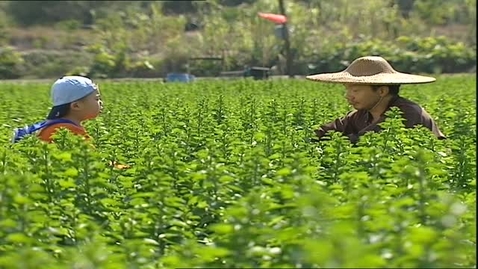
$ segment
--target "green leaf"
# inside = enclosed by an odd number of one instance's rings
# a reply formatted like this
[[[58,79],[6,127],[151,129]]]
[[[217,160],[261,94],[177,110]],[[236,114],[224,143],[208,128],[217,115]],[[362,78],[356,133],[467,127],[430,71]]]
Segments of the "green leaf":
[[[78,176],[78,170],[74,168],[70,168],[66,170],[65,170],[63,174],[65,175],[63,176],[70,177],[74,177]]]
[[[234,230],[234,229],[233,225],[229,224],[224,224],[224,223],[222,224],[215,224],[210,227],[210,229],[216,233],[221,234],[228,234],[233,232]]]
[[[33,243],[33,238],[29,237],[24,234],[20,233],[11,233],[13,234],[8,234],[5,239],[7,242],[15,244],[26,244]]]

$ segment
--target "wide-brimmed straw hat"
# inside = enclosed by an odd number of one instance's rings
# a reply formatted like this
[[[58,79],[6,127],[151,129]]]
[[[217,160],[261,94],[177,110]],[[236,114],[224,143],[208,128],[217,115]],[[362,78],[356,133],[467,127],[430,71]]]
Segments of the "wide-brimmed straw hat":
[[[396,71],[384,58],[377,56],[365,56],[367,57],[362,57],[355,60],[343,71],[334,73],[325,73],[306,76],[306,79],[319,82],[338,83],[360,84],[375,85],[411,84],[417,84],[430,83],[436,81],[436,79],[432,77],[418,75],[408,74]]]

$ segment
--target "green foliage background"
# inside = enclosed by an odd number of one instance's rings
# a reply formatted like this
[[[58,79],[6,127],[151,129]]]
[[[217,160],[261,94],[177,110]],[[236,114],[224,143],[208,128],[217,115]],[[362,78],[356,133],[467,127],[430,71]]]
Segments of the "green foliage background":
[[[200,2],[166,1],[40,1],[5,1],[0,4],[0,44],[7,49],[0,51],[0,78],[54,78],[68,73],[83,74],[93,77],[163,77],[166,73],[189,71],[198,76],[217,76],[221,71],[242,70],[245,65],[274,67],[274,74],[285,74],[285,61],[281,40],[274,35],[275,25],[258,17],[257,12],[278,13],[278,0],[244,1],[217,0]],[[356,57],[373,54],[388,57],[404,71],[414,70],[425,73],[466,73],[476,66],[476,0],[412,0],[322,1],[285,1],[289,23],[294,64],[293,71],[296,75],[339,70]],[[225,62],[187,61],[188,57],[223,57]],[[185,33],[184,28],[188,21],[199,25],[200,31]]]
[[[33,137],[14,145],[9,144],[12,128],[43,119],[49,108],[49,84],[17,83],[1,83],[0,146],[0,268],[36,268],[38,264],[50,268],[76,268],[295,267],[462,268],[476,267],[476,80],[474,76],[444,77],[433,84],[403,87],[402,95],[420,103],[434,118],[448,139],[440,142],[426,129],[403,130],[398,111],[391,111],[381,134],[366,134],[355,148],[337,134],[328,142],[310,143],[313,127],[343,115],[349,110],[340,87],[295,80],[275,81],[202,81],[190,84],[163,84],[155,82],[134,82],[118,83],[100,81],[105,107],[104,114],[86,125],[94,140],[95,150],[63,131],[53,145],[41,144]],[[118,170],[107,165],[114,161],[133,166],[127,170]]]

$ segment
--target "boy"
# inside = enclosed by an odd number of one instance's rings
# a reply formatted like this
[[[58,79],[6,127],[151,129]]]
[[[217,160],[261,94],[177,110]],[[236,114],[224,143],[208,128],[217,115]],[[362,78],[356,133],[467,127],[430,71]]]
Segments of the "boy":
[[[102,109],[102,102],[100,99],[100,93],[97,85],[87,78],[78,76],[65,76],[55,82],[52,86],[51,91],[53,106],[46,120],[24,128],[15,130],[14,141],[15,143],[25,136],[38,131],[38,137],[45,142],[52,143],[52,137],[59,128],[64,128],[77,135],[83,136],[86,140],[90,138],[85,129],[81,124],[83,121],[96,118],[100,113]],[[113,163],[110,164],[120,169],[128,168],[130,166]]]
[[[61,128],[65,128],[73,133],[84,137],[88,139],[90,138],[83,126],[81,124],[83,121],[95,118],[98,116],[102,108],[102,104],[98,87],[88,78],[77,76],[66,76],[57,80],[52,86],[51,91],[53,106],[46,120],[24,128],[15,130],[14,142],[18,141],[26,135],[39,131],[37,135],[43,141],[50,143],[55,132]]]

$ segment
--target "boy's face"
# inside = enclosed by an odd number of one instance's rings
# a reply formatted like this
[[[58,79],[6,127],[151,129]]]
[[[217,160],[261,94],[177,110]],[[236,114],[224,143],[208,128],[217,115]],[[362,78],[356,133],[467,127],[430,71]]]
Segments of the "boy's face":
[[[94,92],[85,97],[78,101],[71,103],[71,112],[77,117],[81,120],[85,120],[92,119],[97,117],[101,111],[102,107],[102,102],[100,98],[100,94],[99,90],[95,90]]]

